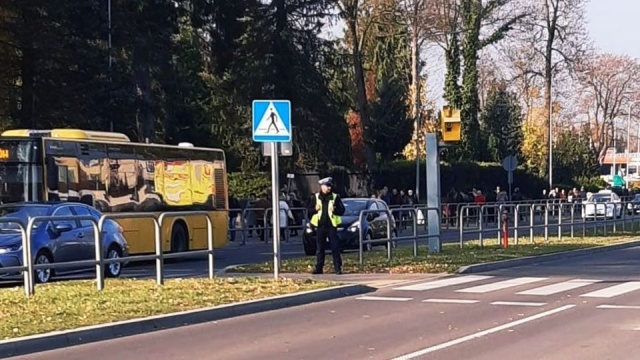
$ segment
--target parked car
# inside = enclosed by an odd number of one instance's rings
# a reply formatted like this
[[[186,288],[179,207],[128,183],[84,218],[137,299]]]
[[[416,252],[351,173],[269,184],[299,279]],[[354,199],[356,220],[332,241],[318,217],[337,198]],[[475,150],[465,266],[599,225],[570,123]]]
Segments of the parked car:
[[[341,251],[349,249],[358,249],[359,245],[359,232],[361,231],[366,240],[382,239],[380,242],[370,243],[364,245],[365,250],[371,250],[374,245],[386,245],[387,234],[388,210],[386,203],[381,200],[364,198],[344,198],[342,201],[345,207],[345,213],[342,217],[342,221],[337,230]],[[303,246],[306,255],[314,255],[317,249],[316,236],[316,229],[307,222],[303,237]],[[358,220],[362,210],[380,210],[380,212],[370,213],[362,219],[362,223]],[[392,237],[397,237],[397,232],[395,226],[395,222],[391,218]],[[393,241],[392,246],[397,245]],[[328,243],[326,249],[330,249]]]
[[[628,203],[627,206],[627,210],[629,215],[640,213],[640,194],[636,194]]]
[[[31,243],[34,264],[40,264],[57,263],[95,259],[95,249],[94,230],[90,220],[62,220],[56,221],[36,222],[32,230]],[[0,206],[0,219],[13,218],[20,219],[26,226],[30,218],[41,216],[90,216],[98,221],[102,215],[99,211],[85,204],[64,202],[66,203],[19,203]],[[23,266],[23,257],[22,238],[17,224],[11,223],[0,223],[0,267]],[[109,219],[105,221],[102,233],[102,240],[105,259],[119,258],[128,256],[128,246],[122,229],[117,222]],[[35,274],[35,281],[42,283],[49,282],[54,275],[66,272],[76,272],[84,268],[76,267],[61,269],[36,269]],[[118,263],[105,265],[105,277],[117,277],[121,274],[122,264]],[[0,277],[10,277],[17,274],[0,274]]]
[[[583,202],[584,206],[584,210],[582,215],[584,219],[607,218],[613,218],[615,217],[620,218],[622,215],[623,206],[620,197],[615,193],[609,190],[602,190],[597,193],[592,194],[587,200]]]

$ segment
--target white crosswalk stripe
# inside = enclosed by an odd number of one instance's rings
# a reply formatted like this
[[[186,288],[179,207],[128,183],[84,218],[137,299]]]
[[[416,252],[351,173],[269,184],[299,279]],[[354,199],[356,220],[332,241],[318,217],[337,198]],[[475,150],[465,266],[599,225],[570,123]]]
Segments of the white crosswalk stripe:
[[[609,298],[624,294],[640,289],[640,282],[636,281],[631,281],[612,286],[602,289],[588,293],[580,295],[581,297],[604,298]]]
[[[422,303],[447,303],[470,304],[477,303],[478,299],[460,298],[445,296],[442,291],[451,291],[451,294],[482,294],[511,289],[512,293],[517,295],[542,297],[565,293],[586,298],[612,298],[640,290],[640,281],[616,282],[612,284],[605,284],[604,280],[575,278],[576,279],[556,279],[544,277],[528,277],[498,278],[494,276],[476,275],[465,275],[436,280],[428,281],[401,286],[392,289],[407,292],[422,292],[435,289],[441,297],[435,298],[423,298]],[[514,300],[513,305],[518,304],[522,306],[526,304],[530,306],[540,306],[545,303],[532,302],[528,303],[522,303]],[[511,303],[503,303],[499,302],[495,305],[511,305]],[[579,289],[577,294],[571,291]],[[535,284],[542,281],[546,282],[541,284]],[[480,282],[480,284],[470,284],[475,282]],[[516,291],[515,287],[522,287]],[[506,299],[494,299],[498,300],[508,300]],[[449,287],[453,289],[443,289]]]
[[[504,289],[508,288],[527,284],[544,280],[548,278],[530,277],[521,277],[517,278],[505,280],[494,283],[487,284],[459,290],[456,292],[473,293],[485,293]]]
[[[393,290],[414,291],[422,291],[445,287],[450,286],[463,284],[493,278],[492,276],[468,275],[470,276],[456,277],[448,278],[444,279],[421,283],[396,288]]]
[[[576,279],[572,279],[572,280],[540,287],[516,293],[522,295],[534,295],[545,296],[567,291],[586,286],[591,285],[595,283],[600,282],[600,280]]]

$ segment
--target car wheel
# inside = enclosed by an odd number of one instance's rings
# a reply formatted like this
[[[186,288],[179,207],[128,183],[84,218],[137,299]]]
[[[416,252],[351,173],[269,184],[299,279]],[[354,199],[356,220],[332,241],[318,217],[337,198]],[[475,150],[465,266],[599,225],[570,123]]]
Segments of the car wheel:
[[[171,250],[173,253],[182,252],[186,252],[188,249],[188,245],[187,243],[188,239],[187,232],[184,226],[180,222],[173,225],[171,240]]]
[[[364,247],[366,251],[372,251],[373,249],[373,243],[369,242],[368,242],[364,244]],[[365,237],[365,241],[369,241],[372,240],[372,237],[370,232],[367,232]]]
[[[115,278],[120,276],[122,269],[122,263],[114,263],[106,264],[104,271],[106,277]],[[118,259],[122,257],[122,251],[117,245],[112,245],[107,252],[106,259]]]
[[[317,246],[317,244],[313,241],[307,237],[303,237],[303,245],[304,251],[307,256],[311,256],[316,254]]]
[[[386,246],[388,246],[390,244],[392,248],[393,249],[397,248],[397,241],[393,240],[389,242],[387,242]],[[394,239],[398,237],[397,230],[393,230],[391,234],[391,239]]]
[[[47,269],[35,269],[35,280],[39,283],[45,283],[49,282],[54,275],[55,272],[54,269],[49,268]],[[36,255],[35,264],[36,265],[52,264],[53,262],[51,255],[47,252],[41,251]]]

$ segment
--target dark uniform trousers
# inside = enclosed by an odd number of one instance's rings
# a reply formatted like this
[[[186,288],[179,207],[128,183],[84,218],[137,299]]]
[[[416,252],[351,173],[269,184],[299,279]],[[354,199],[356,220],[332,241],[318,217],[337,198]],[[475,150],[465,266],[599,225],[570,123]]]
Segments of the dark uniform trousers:
[[[334,270],[338,270],[342,268],[342,263],[337,232],[337,229],[330,225],[320,225],[316,231],[317,237],[316,266],[317,266],[316,270],[321,271],[323,270],[325,259],[326,243],[327,237],[329,240],[329,245],[331,249],[333,260]]]

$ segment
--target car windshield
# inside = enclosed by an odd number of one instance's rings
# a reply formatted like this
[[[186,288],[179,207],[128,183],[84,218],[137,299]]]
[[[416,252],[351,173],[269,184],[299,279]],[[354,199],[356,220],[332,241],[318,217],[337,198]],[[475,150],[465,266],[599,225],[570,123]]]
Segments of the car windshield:
[[[612,199],[611,195],[594,195],[589,199],[590,202],[601,203],[605,203],[610,202],[612,201],[611,197]]]
[[[633,201],[640,201],[640,194],[636,194],[633,199]]]
[[[357,216],[359,215],[361,211],[366,209],[367,201],[365,200],[343,200],[343,202],[345,209],[345,216]]]
[[[31,205],[27,205],[25,206],[8,206],[0,207],[0,220],[4,220],[8,218],[15,218],[19,219],[23,222],[25,226],[31,217],[42,216],[47,216],[49,208],[45,206]],[[0,231],[15,230],[19,230],[19,226],[15,223],[4,222],[0,222]]]

